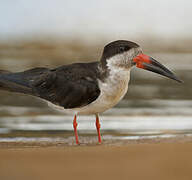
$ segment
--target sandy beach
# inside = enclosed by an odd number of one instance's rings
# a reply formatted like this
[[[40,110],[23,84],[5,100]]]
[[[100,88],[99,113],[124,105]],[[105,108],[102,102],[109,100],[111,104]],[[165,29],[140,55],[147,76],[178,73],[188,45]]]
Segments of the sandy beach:
[[[192,161],[192,138],[184,136],[180,138],[171,138],[151,140],[138,140],[134,141],[126,140],[117,141],[117,140],[111,142],[106,139],[101,146],[90,140],[86,143],[77,146],[73,144],[69,145],[63,142],[55,144],[42,142],[40,143],[13,143],[8,142],[0,143],[0,180],[26,180],[60,179],[129,179],[153,179],[160,180],[164,179],[171,180],[188,180],[192,178],[192,173],[191,169]]]

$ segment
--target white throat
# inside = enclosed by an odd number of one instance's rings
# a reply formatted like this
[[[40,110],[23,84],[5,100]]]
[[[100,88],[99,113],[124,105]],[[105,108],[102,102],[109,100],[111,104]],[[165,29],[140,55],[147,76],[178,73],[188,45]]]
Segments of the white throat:
[[[112,60],[108,61],[107,66],[109,70],[109,74],[105,81],[106,87],[106,94],[112,95],[114,99],[118,100],[119,101],[123,98],[126,93],[128,89],[128,85],[130,78],[130,67],[118,66],[116,64],[110,63],[114,61],[110,61]]]
[[[129,69],[132,67],[132,63],[131,63],[133,58],[138,54],[139,49],[138,48],[136,49],[132,49],[123,53],[115,55],[107,59],[106,58],[107,66],[110,69],[116,69],[120,68]]]

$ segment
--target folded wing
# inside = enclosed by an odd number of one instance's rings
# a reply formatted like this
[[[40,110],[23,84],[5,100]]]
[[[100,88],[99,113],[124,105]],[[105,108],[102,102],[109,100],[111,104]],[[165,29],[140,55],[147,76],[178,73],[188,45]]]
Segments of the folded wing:
[[[97,72],[97,64],[93,63],[85,64],[78,63],[60,67],[55,69],[39,68],[32,69],[27,71],[16,73],[4,73],[0,74],[0,89],[16,92],[28,94],[39,97],[46,100],[51,102],[54,104],[64,107],[64,109],[81,107],[87,105],[96,100],[100,93],[96,76]]]

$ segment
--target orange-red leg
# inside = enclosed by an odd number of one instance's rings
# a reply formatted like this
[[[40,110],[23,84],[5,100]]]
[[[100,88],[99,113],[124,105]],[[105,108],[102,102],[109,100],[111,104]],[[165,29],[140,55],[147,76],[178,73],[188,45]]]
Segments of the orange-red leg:
[[[77,144],[79,144],[78,136],[77,129],[77,125],[78,125],[76,121],[77,117],[77,115],[74,116],[73,125],[75,135],[76,143]]]
[[[96,115],[96,125],[98,136],[98,142],[101,143],[102,142],[101,137],[100,130],[101,124],[100,126],[99,117],[97,113]]]

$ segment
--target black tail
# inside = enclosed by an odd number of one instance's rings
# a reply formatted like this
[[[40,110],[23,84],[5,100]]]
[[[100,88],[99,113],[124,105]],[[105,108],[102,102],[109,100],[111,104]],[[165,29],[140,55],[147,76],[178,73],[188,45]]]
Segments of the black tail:
[[[12,73],[8,71],[0,70],[0,90],[4,90],[8,91],[21,93],[28,94],[33,94],[33,91],[31,85],[32,80],[43,72],[48,70],[45,68],[36,68],[27,71],[15,73]]]

